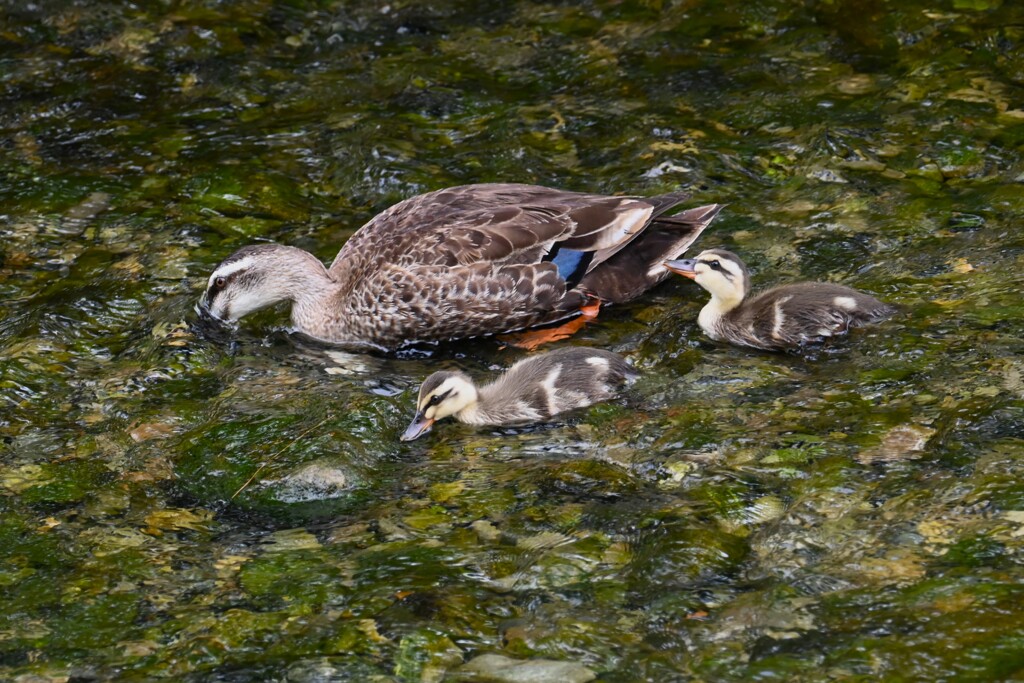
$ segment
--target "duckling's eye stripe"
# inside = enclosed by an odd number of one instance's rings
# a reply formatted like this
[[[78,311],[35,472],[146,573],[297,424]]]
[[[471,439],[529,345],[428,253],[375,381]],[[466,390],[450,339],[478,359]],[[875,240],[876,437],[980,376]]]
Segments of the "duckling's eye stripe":
[[[720,261],[716,260],[711,261],[701,260],[699,262],[704,264],[719,272],[723,275],[730,280],[734,279],[734,274],[732,273],[726,268],[721,265]]]
[[[452,390],[448,390],[442,394],[433,394],[428,401],[427,406],[433,406],[438,404],[448,397]]]

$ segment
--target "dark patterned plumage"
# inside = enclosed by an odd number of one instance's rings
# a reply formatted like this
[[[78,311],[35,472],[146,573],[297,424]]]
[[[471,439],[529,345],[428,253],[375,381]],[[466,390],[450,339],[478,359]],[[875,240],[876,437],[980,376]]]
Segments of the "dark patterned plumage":
[[[603,196],[520,184],[482,184],[448,188],[407,199],[382,212],[351,237],[328,270],[307,252],[274,244],[243,248],[221,263],[211,276],[200,309],[215,318],[233,321],[256,309],[283,300],[291,300],[293,325],[301,332],[331,343],[367,344],[391,349],[413,341],[438,341],[514,331],[573,317],[592,296],[609,303],[627,302],[664,279],[668,273],[662,262],[683,252],[720,211],[716,204],[665,215],[689,196],[681,192],[649,198]]]
[[[569,347],[518,361],[492,383],[477,388],[469,376],[459,371],[441,371],[433,373],[422,384],[419,393],[416,416],[403,435],[402,440],[412,440],[428,431],[436,420],[451,416],[464,423],[479,425],[496,425],[543,421],[559,413],[613,398],[627,382],[636,377],[636,371],[618,354],[598,349]]]
[[[694,259],[673,260],[665,263],[669,269],[694,280],[712,294],[712,299],[700,312],[698,322],[706,334],[715,340],[767,350],[785,350],[821,342],[831,337],[844,334],[852,327],[879,322],[895,313],[896,309],[872,296],[842,285],[827,283],[807,282],[778,286],[747,299],[750,288],[748,268],[735,253],[721,249],[705,250]]]

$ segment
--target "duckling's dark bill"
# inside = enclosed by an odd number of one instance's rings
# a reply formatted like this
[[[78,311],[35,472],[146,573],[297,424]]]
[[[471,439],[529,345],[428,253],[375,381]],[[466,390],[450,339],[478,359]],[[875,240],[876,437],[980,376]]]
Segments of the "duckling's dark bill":
[[[677,260],[669,260],[664,262],[664,266],[671,272],[681,275],[690,279],[695,279],[696,275],[695,269],[696,259],[679,259]]]
[[[418,412],[401,437],[401,441],[411,441],[421,436],[430,430],[435,420],[426,417],[422,412]]]

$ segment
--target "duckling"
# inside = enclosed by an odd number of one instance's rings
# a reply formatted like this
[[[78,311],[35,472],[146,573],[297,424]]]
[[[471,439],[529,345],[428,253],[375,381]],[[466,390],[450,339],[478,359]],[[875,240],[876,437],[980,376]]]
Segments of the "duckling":
[[[693,280],[713,295],[710,302],[699,312],[698,324],[711,339],[766,350],[786,350],[821,342],[831,337],[844,334],[852,327],[879,322],[895,313],[897,309],[869,295],[845,286],[830,283],[804,282],[775,287],[747,299],[750,289],[748,268],[736,254],[721,248],[702,251],[696,258],[666,261],[665,266],[671,271]]]
[[[593,303],[622,303],[637,297],[669,276],[662,261],[681,256],[722,208],[714,204],[669,214],[690,197],[683,191],[653,197],[607,196],[522,184],[475,184],[442,189],[406,199],[374,217],[348,240],[328,269],[313,255],[298,248],[275,244],[247,245],[226,258],[213,270],[197,309],[205,319],[233,323],[251,312],[281,302],[290,302],[292,326],[299,332],[326,343],[393,351],[414,342],[433,342],[507,333],[593,315]]]
[[[469,376],[460,371],[441,371],[433,373],[422,384],[419,393],[416,415],[402,436],[402,441],[411,441],[428,432],[436,421],[451,416],[464,423],[476,425],[502,425],[546,420],[559,413],[613,398],[623,386],[638,375],[622,356],[605,350],[577,347],[570,347],[523,359],[514,364],[492,383],[477,387]]]

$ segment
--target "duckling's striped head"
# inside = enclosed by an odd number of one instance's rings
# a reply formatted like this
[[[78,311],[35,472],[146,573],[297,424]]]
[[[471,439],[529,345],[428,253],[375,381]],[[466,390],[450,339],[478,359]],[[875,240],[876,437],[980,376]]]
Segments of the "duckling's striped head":
[[[735,253],[722,249],[710,249],[702,252],[693,259],[683,259],[664,262],[665,266],[671,271],[694,280],[705,289],[727,309],[739,304],[750,291],[749,272],[745,264]]]
[[[432,374],[422,384],[419,392],[416,415],[401,438],[404,441],[410,441],[429,431],[435,421],[458,413],[474,405],[478,399],[477,390],[469,376],[459,371],[440,371]]]

